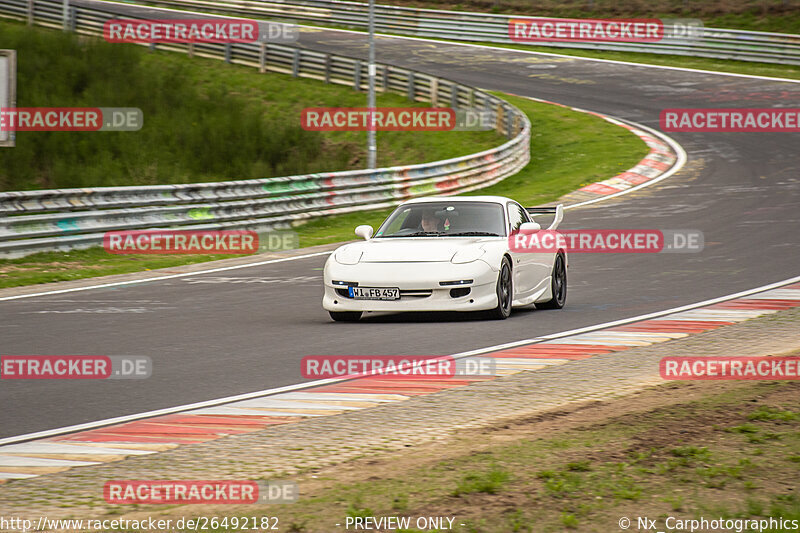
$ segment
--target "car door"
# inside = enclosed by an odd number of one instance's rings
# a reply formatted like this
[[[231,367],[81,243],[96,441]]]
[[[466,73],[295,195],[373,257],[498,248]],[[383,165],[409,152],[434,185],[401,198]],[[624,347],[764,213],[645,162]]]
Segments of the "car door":
[[[515,295],[515,299],[522,299],[528,297],[533,291],[537,282],[537,271],[535,254],[510,250],[513,263],[512,269]],[[518,204],[514,202],[509,202],[506,207],[507,211],[508,229],[508,235],[510,236],[517,232],[522,224],[530,221],[526,211]]]

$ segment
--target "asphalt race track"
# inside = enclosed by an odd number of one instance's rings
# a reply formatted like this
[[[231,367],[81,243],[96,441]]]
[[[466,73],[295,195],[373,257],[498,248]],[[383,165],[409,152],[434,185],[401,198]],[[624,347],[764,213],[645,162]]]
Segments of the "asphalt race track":
[[[0,302],[3,355],[148,355],[154,362],[153,377],[139,381],[3,381],[0,402],[0,438],[302,382],[299,360],[311,354],[449,354],[689,304],[797,276],[800,262],[800,136],[789,133],[671,133],[689,154],[685,168],[666,180],[632,194],[567,212],[562,228],[698,229],[705,233],[705,251],[697,254],[573,254],[570,259],[568,304],[563,311],[517,311],[506,322],[479,321],[459,315],[374,315],[356,324],[332,323],[321,307],[321,270],[325,256],[141,284]],[[611,115],[657,128],[660,109],[708,107],[800,107],[800,84],[795,83],[627,65],[404,39],[380,38],[376,58],[381,62],[419,69],[487,89],[532,96]],[[366,40],[364,34],[329,31],[308,31],[300,36],[303,47],[366,58]]]

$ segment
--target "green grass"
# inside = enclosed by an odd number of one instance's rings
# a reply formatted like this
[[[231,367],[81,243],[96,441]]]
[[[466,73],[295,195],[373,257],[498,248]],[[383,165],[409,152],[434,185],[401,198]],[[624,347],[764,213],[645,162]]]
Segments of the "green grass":
[[[465,474],[452,492],[453,496],[459,496],[476,493],[497,494],[502,488],[510,479],[510,474],[504,470],[493,466],[491,469],[485,472],[473,472]]]
[[[593,115],[575,112],[565,108],[496,93],[524,111],[532,122],[531,161],[521,172],[495,185],[471,194],[497,194],[511,197],[529,206],[553,200],[586,184],[615,175],[635,165],[648,151],[645,144],[627,131]],[[112,255],[99,248],[63,253],[42,253],[12,260],[0,260],[0,288],[26,285],[140,271],[213,260],[231,256],[202,256]],[[300,246],[305,247],[354,239],[353,230],[358,224],[370,224],[377,227],[391,210],[386,209],[338,215],[310,220],[292,228],[298,233]]]
[[[254,68],[227,64],[217,60],[187,57],[173,52],[150,52],[143,46],[115,44],[50,29],[30,28],[18,23],[0,22],[3,47],[18,50],[17,107],[139,107],[144,113],[144,127],[136,132],[19,132],[15,148],[0,150],[0,190],[166,184],[247,179],[362,168],[366,160],[366,132],[312,132],[301,129],[300,115],[302,108],[365,106],[366,96],[350,88],[273,73],[261,75]],[[504,139],[495,132],[378,132],[379,166],[389,166],[432,161],[465,155],[501,144]],[[397,94],[381,94],[377,101],[379,106],[423,106]]]

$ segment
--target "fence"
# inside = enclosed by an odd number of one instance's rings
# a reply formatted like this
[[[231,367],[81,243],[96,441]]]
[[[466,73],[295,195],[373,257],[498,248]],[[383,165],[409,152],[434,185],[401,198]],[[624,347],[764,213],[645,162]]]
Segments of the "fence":
[[[388,65],[377,65],[377,90],[399,92],[414,100],[460,108],[478,108],[489,114],[498,131],[510,139],[501,146],[471,155],[431,163],[369,170],[346,171],[261,179],[176,185],[0,192],[0,257],[15,257],[39,251],[90,247],[101,243],[104,232],[113,230],[185,227],[189,229],[249,229],[258,231],[286,226],[296,219],[392,206],[415,196],[461,193],[491,185],[521,170],[529,161],[530,122],[522,112],[497,97],[447,79]],[[157,47],[259,68],[260,72],[278,72],[350,86],[357,90],[367,89],[367,63],[358,59],[262,42],[241,44],[164,44]],[[83,34],[101,35],[104,22],[114,17],[112,4],[102,10],[72,5],[65,13],[61,0],[2,0],[0,15],[52,27],[64,27]],[[24,100],[24,87],[18,97]]]
[[[700,36],[689,38],[667,38],[654,43],[564,42],[536,42],[538,46],[681,55],[796,65],[800,65],[800,35],[711,28],[704,28]],[[511,43],[508,33],[509,21],[519,16],[412,8],[376,5],[376,31],[413,36],[474,42]],[[136,0],[141,3],[263,18],[267,17],[318,24],[363,28],[367,27],[367,4],[360,2],[333,0],[272,0],[265,2],[246,0]],[[529,17],[544,21],[548,19],[539,17]]]

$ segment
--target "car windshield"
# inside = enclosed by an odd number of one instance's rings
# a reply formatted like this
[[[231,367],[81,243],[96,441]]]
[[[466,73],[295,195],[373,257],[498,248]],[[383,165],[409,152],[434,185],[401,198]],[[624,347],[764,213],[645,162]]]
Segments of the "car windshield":
[[[462,202],[431,202],[407,204],[399,207],[385,220],[376,233],[375,238],[402,237],[427,237],[470,236],[506,236],[504,212],[502,204],[486,202]]]

